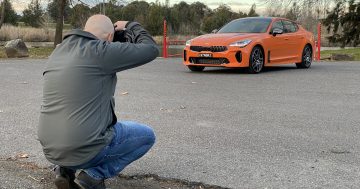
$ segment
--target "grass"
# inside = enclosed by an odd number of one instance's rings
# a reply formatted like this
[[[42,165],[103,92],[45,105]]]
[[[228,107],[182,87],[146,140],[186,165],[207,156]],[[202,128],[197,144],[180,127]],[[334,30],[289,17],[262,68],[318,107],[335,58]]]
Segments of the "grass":
[[[48,58],[48,57],[52,52],[54,48],[52,47],[41,47],[37,48],[28,48],[29,50],[29,58],[35,58],[33,59],[44,58]],[[6,56],[4,47],[0,47],[0,58],[7,58]]]
[[[328,58],[332,56],[330,55],[335,53],[337,54],[346,54],[354,56],[355,61],[360,61],[360,48],[354,48],[352,49],[347,49],[333,50],[329,50],[321,51],[321,58]]]
[[[55,29],[56,27],[56,23],[54,23],[48,22],[50,23],[45,23],[44,22],[43,27],[51,29]],[[66,22],[63,26],[64,31],[65,30],[70,30],[74,28],[69,24],[66,24]],[[25,28],[30,27],[24,24],[26,23],[22,22],[18,22],[18,26],[20,27],[24,27]]]
[[[0,41],[7,41],[20,38],[21,39],[26,42],[53,42],[55,37],[55,29],[53,28],[36,28],[28,27],[22,26],[24,27],[18,27],[10,25],[3,25],[0,30]],[[64,30],[63,33],[65,33],[70,30]]]
[[[55,34],[55,30],[53,29],[40,28],[22,27],[18,27],[10,25],[5,25],[1,27],[0,32],[0,41],[7,41],[20,38],[21,39],[26,42],[42,42],[53,41]]]
[[[37,48],[29,48],[29,52],[30,58],[48,58],[53,51],[55,49],[52,47],[41,47]]]

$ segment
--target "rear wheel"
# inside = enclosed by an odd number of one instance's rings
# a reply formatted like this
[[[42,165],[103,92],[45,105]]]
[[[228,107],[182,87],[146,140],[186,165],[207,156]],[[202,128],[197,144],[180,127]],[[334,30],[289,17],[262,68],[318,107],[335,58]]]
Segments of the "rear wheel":
[[[251,54],[250,55],[249,65],[248,69],[249,73],[256,74],[261,72],[264,66],[264,55],[261,48],[259,46],[255,46],[252,50]]]
[[[307,45],[307,47],[306,45],[303,51],[302,58],[302,62],[298,63],[296,63],[296,67],[299,68],[309,68],[311,66],[312,62],[312,51],[311,46]]]
[[[199,72],[203,71],[205,67],[203,66],[188,66],[189,69],[194,72]]]

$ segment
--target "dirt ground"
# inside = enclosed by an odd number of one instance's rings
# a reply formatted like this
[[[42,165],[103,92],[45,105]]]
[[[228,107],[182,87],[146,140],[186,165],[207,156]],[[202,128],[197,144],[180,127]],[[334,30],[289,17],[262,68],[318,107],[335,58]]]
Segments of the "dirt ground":
[[[0,173],[6,173],[6,177],[11,177],[11,182],[13,181],[16,182],[17,186],[8,186],[12,183],[7,183],[8,185],[3,186],[2,187],[0,183],[0,189],[14,188],[18,188],[22,181],[24,187],[29,188],[55,189],[53,182],[54,174],[51,170],[51,168],[41,168],[32,163],[27,162],[16,159],[0,159]],[[119,175],[118,177],[110,179],[106,181],[107,188],[114,189],[224,189],[221,187],[208,185],[200,183],[184,181],[184,180],[169,179],[161,178],[155,175],[141,175],[133,176]]]

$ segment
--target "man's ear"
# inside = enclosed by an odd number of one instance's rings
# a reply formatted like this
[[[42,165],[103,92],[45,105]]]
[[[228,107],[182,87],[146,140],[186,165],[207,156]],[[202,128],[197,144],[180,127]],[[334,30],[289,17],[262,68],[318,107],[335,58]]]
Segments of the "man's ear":
[[[113,42],[114,34],[115,33],[109,33],[107,37],[107,41],[112,42]]]

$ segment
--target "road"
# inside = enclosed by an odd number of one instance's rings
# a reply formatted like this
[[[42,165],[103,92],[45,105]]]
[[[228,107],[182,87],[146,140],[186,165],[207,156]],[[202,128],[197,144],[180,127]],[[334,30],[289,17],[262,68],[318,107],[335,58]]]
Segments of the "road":
[[[121,120],[134,120],[150,125],[155,129],[157,137],[156,145],[145,157],[126,168],[123,173],[127,175],[155,174],[161,177],[187,180],[236,189],[253,188],[358,188],[360,184],[360,142],[359,138],[360,124],[360,62],[324,62],[316,63],[308,70],[295,69],[295,65],[280,66],[269,68],[260,74],[254,75],[247,74],[245,70],[207,69],[201,73],[191,73],[181,63],[181,59],[164,59],[158,58],[154,62],[138,68],[119,73],[116,95],[116,113]],[[36,131],[42,92],[42,73],[46,60],[22,59],[24,60],[0,60],[0,145],[0,158],[4,159],[27,153],[28,158],[22,160],[46,167],[50,165],[43,156],[40,145],[36,139]],[[7,177],[7,173],[0,173],[0,182],[15,185],[19,182]]]

